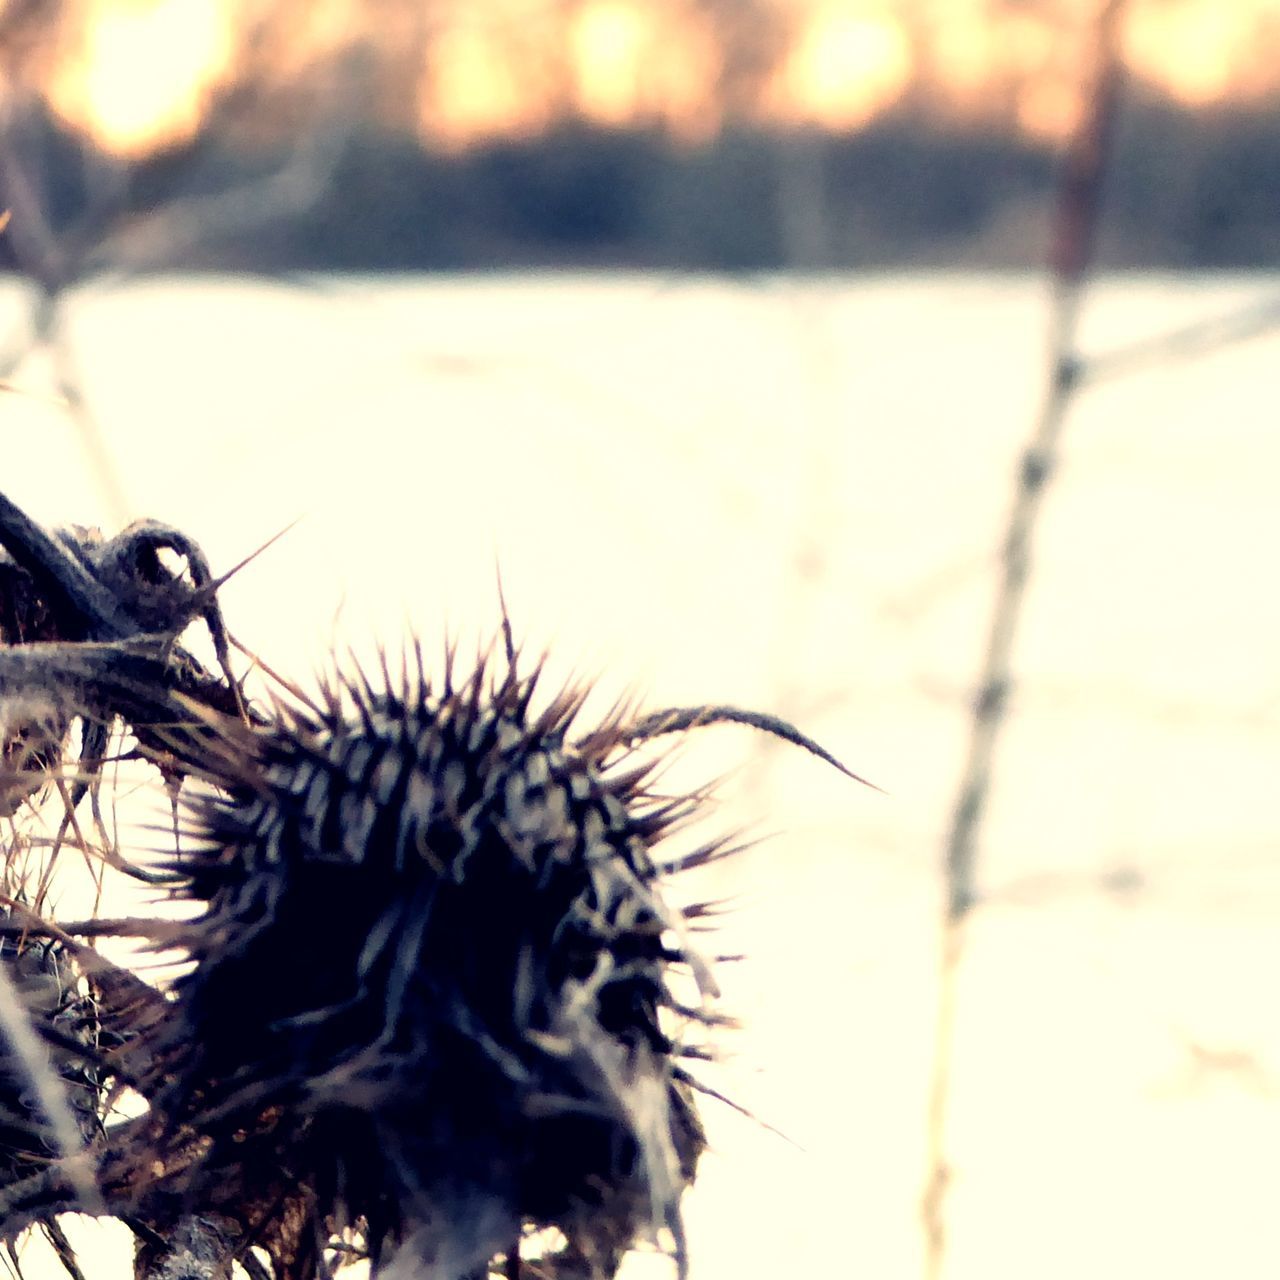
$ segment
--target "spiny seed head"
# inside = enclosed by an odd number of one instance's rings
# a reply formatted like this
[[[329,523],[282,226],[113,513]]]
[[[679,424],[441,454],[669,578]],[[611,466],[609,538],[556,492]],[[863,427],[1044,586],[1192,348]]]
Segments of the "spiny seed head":
[[[281,1280],[331,1274],[324,1251],[364,1245],[375,1265],[393,1249],[393,1275],[470,1280],[503,1255],[514,1273],[524,1235],[546,1228],[536,1270],[543,1280],[599,1280],[641,1236],[657,1237],[683,1263],[680,1201],[704,1146],[693,1091],[718,1097],[683,1066],[707,1053],[690,1031],[725,1021],[709,1007],[715,981],[687,941],[687,926],[711,908],[671,909],[661,894],[662,876],[726,855],[721,841],[670,858],[657,850],[704,796],[660,797],[633,747],[712,723],[747,724],[843,765],[777,717],[719,705],[667,709],[629,721],[617,710],[586,734],[574,727],[586,693],[571,691],[534,708],[538,670],[521,676],[505,616],[506,668],[455,682],[452,651],[439,694],[417,675],[332,678],[313,702],[276,676],[290,703],[247,708],[232,673],[215,581],[199,548],[179,530],[143,521],[110,540],[79,529],[53,538],[0,495],[0,663],[6,716],[0,718],[0,816],[15,812],[59,764],[73,719],[83,730],[64,823],[84,845],[73,814],[86,789],[106,845],[96,792],[112,726],[121,719],[170,785],[190,784],[178,855],[157,871],[104,848],[109,865],[147,882],[174,885],[181,917],[43,923],[44,876],[31,911],[11,884],[0,920],[0,974],[17,1018],[6,1016],[10,1052],[0,1055],[0,1184],[0,1232],[6,1246],[37,1222],[75,1274],[56,1214],[80,1209],[123,1219],[143,1241],[138,1274],[218,1269],[262,1247]],[[189,965],[164,991],[79,940],[116,935],[186,948]],[[204,617],[223,678],[208,673],[176,640],[195,616]],[[101,1111],[132,1088],[146,1110],[101,1127]],[[85,1101],[68,1108],[46,1064]],[[24,1091],[34,1084],[43,1117],[35,1120]]]
[[[701,1014],[671,993],[672,967],[691,967],[708,998],[711,975],[686,944],[682,918],[661,897],[653,848],[695,803],[656,797],[646,788],[647,768],[617,769],[629,745],[620,716],[575,739],[571,731],[585,695],[571,691],[534,710],[537,671],[521,677],[511,661],[500,679],[481,663],[470,678],[436,696],[422,679],[334,681],[311,709],[295,707],[265,729],[228,725],[195,763],[217,787],[188,802],[182,892],[201,906],[185,937],[193,967],[177,986],[178,1012],[157,1057],[164,1075],[151,1100],[172,1134],[198,1132],[212,1141],[208,1169],[258,1148],[277,1174],[280,1159],[317,1189],[321,1214],[331,1222],[365,1222],[372,1248],[402,1240],[418,1251],[435,1247],[422,1238],[461,1220],[494,1224],[475,1239],[468,1265],[481,1266],[531,1228],[558,1227],[577,1268],[608,1275],[638,1238],[667,1228],[682,1256],[679,1201],[704,1145],[678,1043],[682,1025]]]

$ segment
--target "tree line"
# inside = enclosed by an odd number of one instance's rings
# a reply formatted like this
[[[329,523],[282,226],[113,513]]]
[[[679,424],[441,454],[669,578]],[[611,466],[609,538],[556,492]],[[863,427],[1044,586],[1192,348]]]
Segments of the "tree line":
[[[142,257],[138,265],[223,270],[413,270],[554,267],[726,271],[927,267],[1020,267],[1038,264],[1044,251],[1044,219],[1058,164],[1054,149],[1010,130],[956,126],[912,112],[885,115],[853,133],[733,125],[694,145],[654,128],[607,128],[570,117],[532,136],[494,140],[460,150],[439,148],[405,131],[364,122],[334,142],[323,173],[303,199],[263,220],[211,217],[175,263]],[[1280,110],[1255,108],[1196,113],[1150,98],[1127,108],[1105,199],[1108,217],[1100,264],[1120,268],[1241,268],[1274,266],[1280,258]],[[261,184],[287,169],[295,142],[217,135],[133,163],[112,215],[116,235],[127,234],[132,221],[141,241],[156,210]],[[98,197],[91,143],[46,115],[37,128],[42,205],[54,233],[82,224]],[[8,237],[0,239],[0,265],[24,267]]]

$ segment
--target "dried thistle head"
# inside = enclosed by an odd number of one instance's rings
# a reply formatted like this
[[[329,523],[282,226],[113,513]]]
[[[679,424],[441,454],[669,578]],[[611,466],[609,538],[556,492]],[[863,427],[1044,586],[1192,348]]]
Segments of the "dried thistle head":
[[[99,1180],[86,1191],[58,1161],[0,1195],[0,1237],[100,1201],[144,1240],[139,1274],[162,1275],[202,1249],[224,1271],[253,1244],[269,1253],[278,1280],[308,1280],[327,1271],[326,1252],[353,1242],[384,1274],[463,1280],[504,1260],[513,1271],[531,1234],[555,1241],[538,1257],[537,1274],[562,1280],[604,1280],[640,1240],[657,1240],[684,1266],[681,1201],[706,1143],[695,1103],[698,1028],[719,1024],[714,976],[688,940],[699,906],[678,910],[666,898],[668,876],[727,854],[724,840],[672,855],[668,836],[699,811],[705,795],[663,796],[637,746],[717,721],[747,724],[837,761],[776,718],[716,705],[669,710],[630,721],[618,710],[587,731],[579,727],[585,691],[537,700],[538,668],[520,669],[505,619],[506,663],[483,661],[457,681],[450,656],[440,689],[427,680],[419,652],[398,676],[335,675],[321,695],[247,713],[226,665],[227,642],[207,566],[192,542],[166,526],[135,525],[108,543],[80,532],[50,539],[0,495],[0,532],[61,630],[52,643],[0,646],[0,747],[21,764],[0,778],[0,804],[13,803],[54,756],[71,716],[101,727],[120,717],[168,778],[187,780],[179,854],[159,872],[173,884],[182,919],[86,922],[75,935],[130,933],[185,950],[188,968],[164,994],[86,949],[72,951],[94,996],[95,1045],[54,1028],[42,1036],[93,1082],[107,1077],[140,1093],[148,1111],[98,1136]],[[227,681],[213,679],[175,644],[177,630],[198,613],[207,619]],[[61,953],[23,950],[26,926],[0,922],[0,973]],[[79,946],[53,924],[32,933]]]
[[[524,674],[509,647],[506,664],[480,662],[470,675],[434,690],[417,663],[398,677],[335,676],[317,701],[294,699],[248,725],[175,691],[164,653],[144,644],[83,651],[108,697],[142,715],[158,751],[189,779],[180,854],[167,867],[186,922],[134,920],[123,927],[185,949],[190,966],[166,998],[117,972],[102,991],[114,1042],[103,1067],[147,1099],[149,1114],[115,1131],[107,1171],[112,1205],[162,1240],[197,1216],[239,1223],[238,1249],[262,1244],[283,1280],[309,1280],[335,1233],[352,1232],[376,1265],[452,1279],[520,1255],[522,1239],[551,1227],[557,1246],[537,1261],[545,1275],[601,1280],[638,1241],[655,1239],[684,1264],[681,1199],[705,1146],[690,1063],[706,1053],[688,1032],[720,1022],[713,974],[690,944],[685,914],[666,901],[666,877],[728,853],[724,840],[672,855],[665,838],[699,810],[705,795],[660,795],[636,746],[710,722],[744,722],[826,754],[784,722],[727,707],[678,708],[629,721],[620,710],[583,732],[583,690],[537,702],[538,668]]]
[[[185,1193],[259,1160],[266,1182],[284,1165],[315,1191],[321,1220],[364,1224],[374,1256],[397,1244],[427,1256],[469,1239],[466,1272],[511,1248],[526,1229],[558,1227],[578,1268],[608,1276],[639,1238],[661,1236],[683,1257],[680,1200],[704,1144],[682,1051],[685,1023],[710,1016],[715,984],[663,890],[662,840],[699,802],[655,794],[620,715],[584,734],[574,728],[585,694],[568,691],[535,709],[536,669],[526,676],[511,662],[498,674],[483,662],[464,680],[435,692],[420,670],[373,686],[361,675],[334,682],[314,707],[291,706],[263,729],[222,721],[190,761],[209,784],[188,802],[180,892],[202,907],[182,937],[193,968],[177,983],[174,1016],[154,1045],[157,1077],[149,1097],[168,1137],[198,1133],[210,1143],[206,1160],[181,1167]],[[701,990],[702,1001],[677,997],[673,975],[682,969]],[[684,867],[722,854],[717,840],[680,860]]]

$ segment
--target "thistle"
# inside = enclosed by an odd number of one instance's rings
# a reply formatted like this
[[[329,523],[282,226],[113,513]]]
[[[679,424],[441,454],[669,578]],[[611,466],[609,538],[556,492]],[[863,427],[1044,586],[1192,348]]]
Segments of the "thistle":
[[[784,721],[726,706],[687,707],[634,718],[622,707],[584,728],[585,688],[540,697],[541,664],[522,667],[504,614],[505,653],[460,676],[451,650],[436,688],[416,647],[396,672],[332,674],[314,699],[289,686],[270,709],[246,709],[232,678],[221,686],[175,645],[178,624],[203,613],[225,664],[226,642],[201,557],[201,585],[139,584],[133,548],[159,536],[147,533],[123,555],[65,555],[33,537],[22,558],[53,601],[89,620],[80,642],[0,648],[0,691],[41,690],[61,717],[123,718],[142,752],[183,784],[177,851],[139,875],[166,884],[179,912],[47,929],[59,937],[132,933],[186,956],[182,973],[164,993],[85,949],[76,954],[94,988],[101,1043],[82,1054],[100,1079],[137,1092],[147,1111],[97,1136],[98,1186],[105,1207],[139,1235],[139,1275],[169,1274],[173,1258],[237,1259],[261,1271],[249,1247],[264,1248],[280,1280],[310,1280],[344,1257],[367,1256],[377,1274],[456,1280],[535,1264],[540,1276],[608,1280],[629,1250],[648,1240],[687,1265],[680,1203],[706,1144],[696,1099],[709,1090],[694,1073],[710,1027],[725,1023],[711,966],[689,939],[705,904],[676,907],[668,897],[670,877],[733,852],[722,837],[682,851],[668,837],[701,812],[707,792],[670,796],[658,789],[653,740],[717,722],[745,723],[842,765]],[[86,1207],[84,1194],[56,1168],[0,1194],[0,1233],[7,1236],[62,1209]],[[143,615],[173,622],[169,633],[143,634]],[[0,519],[27,536],[0,502]],[[146,614],[141,597],[169,602]]]

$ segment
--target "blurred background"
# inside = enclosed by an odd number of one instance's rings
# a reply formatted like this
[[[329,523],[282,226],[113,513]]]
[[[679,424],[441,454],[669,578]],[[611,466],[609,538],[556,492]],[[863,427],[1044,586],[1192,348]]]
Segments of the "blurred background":
[[[19,164],[54,232],[112,231],[111,265],[257,270],[560,266],[743,270],[787,267],[1034,266],[1041,260],[1043,212],[1058,149],[1082,116],[1099,3],[1059,0],[256,0],[8,0],[0,14],[5,83],[6,169]],[[1276,209],[1280,15],[1273,0],[1133,0],[1119,42],[1130,80],[1102,261],[1120,267],[1249,267],[1270,262],[1280,245]],[[230,200],[178,234],[159,208],[219,191],[253,197],[252,211]],[[4,258],[32,270],[17,223]]]
[[[716,822],[760,838],[744,856],[705,874],[733,905],[713,946],[749,957],[725,974],[727,1006],[744,1017],[716,1081],[788,1138],[711,1107],[712,1150],[689,1202],[694,1276],[1274,1276],[1280,1256],[1280,1021],[1269,982],[1280,968],[1279,603],[1267,584],[1280,533],[1275,422],[1280,341],[1280,8],[1274,0],[285,0],[8,0],[0,12],[0,380],[5,492],[47,524],[119,525],[146,514],[187,529],[223,572],[300,515],[301,523],[223,589],[230,628],[277,669],[303,680],[335,650],[493,631],[499,569],[518,635],[613,695],[631,689],[654,705],[731,701],[791,718],[889,794],[856,787],[802,754],[718,728],[682,751],[677,779],[724,777]]]

